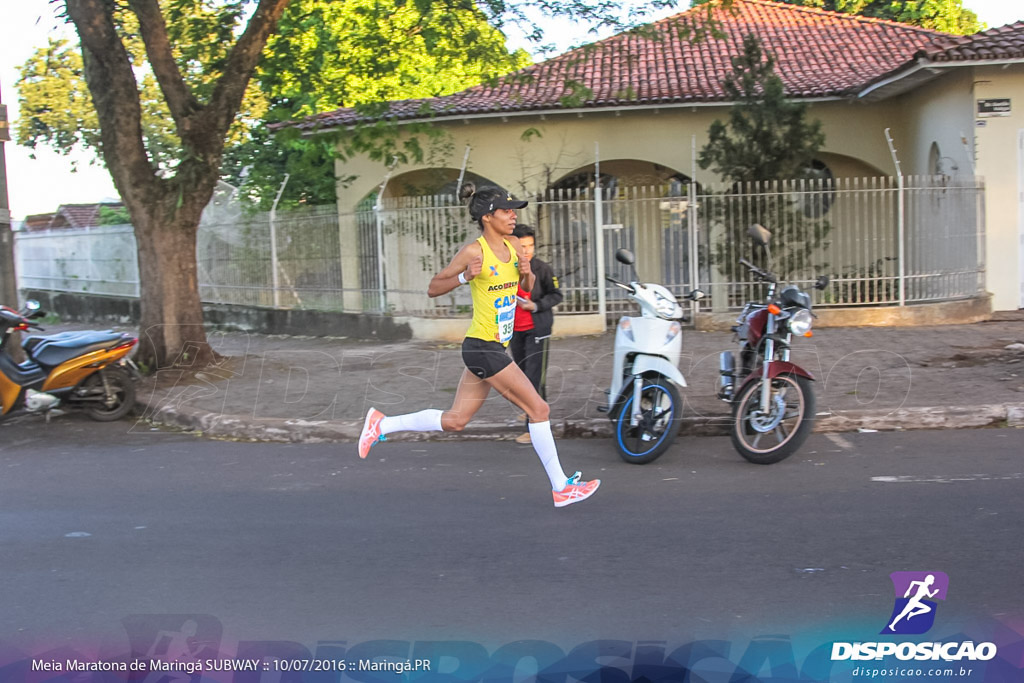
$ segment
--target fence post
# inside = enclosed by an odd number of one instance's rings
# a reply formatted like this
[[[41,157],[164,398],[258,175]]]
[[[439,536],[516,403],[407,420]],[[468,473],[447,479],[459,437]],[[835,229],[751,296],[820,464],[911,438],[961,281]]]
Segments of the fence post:
[[[376,230],[379,302],[380,312],[384,314],[387,310],[385,283],[385,267],[383,229],[381,213],[383,194],[393,171],[397,164],[397,158],[393,158],[380,186],[374,207],[375,224]]]
[[[596,264],[598,303],[602,332],[607,329],[606,315],[607,309],[605,281],[603,206],[603,192],[601,187],[600,172],[599,143],[595,141],[595,207],[594,211],[595,235],[594,240],[596,255]]]
[[[885,135],[897,173],[897,228],[898,250],[898,272],[899,306],[905,306],[906,300],[906,275],[905,252],[905,185],[901,167],[889,128],[885,128]]]
[[[280,307],[277,243],[276,234],[276,209],[291,174],[286,173],[283,181],[278,191],[270,211],[269,218],[270,245],[271,249],[272,285],[272,292],[273,306],[275,309]]]
[[[696,201],[696,186],[692,179],[688,186],[688,199],[687,226],[689,230],[689,251],[690,287],[691,291],[699,288],[699,208]],[[696,301],[691,301],[691,315],[696,316],[700,308],[700,303]]]

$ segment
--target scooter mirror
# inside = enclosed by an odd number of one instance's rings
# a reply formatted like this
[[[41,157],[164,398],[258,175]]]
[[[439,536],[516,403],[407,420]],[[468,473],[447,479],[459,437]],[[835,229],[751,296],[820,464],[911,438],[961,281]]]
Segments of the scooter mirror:
[[[621,263],[628,265],[633,265],[636,261],[634,255],[629,249],[621,248],[616,251],[615,258]]]
[[[24,306],[26,311],[31,312],[38,311],[41,307],[38,301],[33,299],[30,299],[26,301]]]
[[[813,287],[818,290],[824,290],[828,285],[830,281],[830,277],[827,275],[820,275],[817,279]]]
[[[759,246],[767,246],[771,240],[772,234],[770,231],[763,226],[755,223],[748,228],[747,233]]]
[[[703,299],[707,296],[705,292],[699,289],[695,289],[690,292],[687,296],[688,299],[694,301],[699,301]]]

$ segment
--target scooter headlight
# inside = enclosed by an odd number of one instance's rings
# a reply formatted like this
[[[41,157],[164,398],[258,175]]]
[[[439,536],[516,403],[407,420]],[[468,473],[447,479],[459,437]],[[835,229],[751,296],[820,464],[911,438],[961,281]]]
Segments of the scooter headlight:
[[[655,293],[655,309],[658,315],[664,318],[673,318],[678,316],[679,304],[673,299],[666,297],[660,293]]]
[[[670,326],[668,331],[666,335],[665,343],[666,345],[672,342],[674,338],[680,334],[681,330],[681,325],[677,322],[673,322]]]
[[[619,323],[619,328],[622,333],[629,338],[630,341],[635,341],[634,338],[631,321],[627,318],[622,318]]]
[[[799,309],[793,313],[789,319],[789,328],[792,334],[799,336],[806,336],[811,330],[813,318],[812,314],[807,309]]]

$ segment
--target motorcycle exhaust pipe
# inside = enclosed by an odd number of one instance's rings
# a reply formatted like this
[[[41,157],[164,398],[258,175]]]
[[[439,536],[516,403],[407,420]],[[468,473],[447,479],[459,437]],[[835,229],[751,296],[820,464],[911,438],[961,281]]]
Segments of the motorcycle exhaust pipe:
[[[60,399],[50,394],[36,391],[31,389],[26,390],[24,406],[28,412],[40,412],[52,410],[60,404]]]
[[[734,389],[735,367],[735,358],[733,353],[729,351],[724,351],[720,353],[719,370],[720,375],[719,380],[718,396],[721,400],[728,401],[732,400]]]

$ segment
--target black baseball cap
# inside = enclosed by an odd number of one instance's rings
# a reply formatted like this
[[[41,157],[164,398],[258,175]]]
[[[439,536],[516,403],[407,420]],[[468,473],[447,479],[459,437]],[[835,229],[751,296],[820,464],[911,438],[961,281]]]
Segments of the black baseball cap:
[[[515,199],[512,194],[499,187],[493,186],[485,186],[475,191],[470,200],[468,209],[473,220],[478,220],[482,217],[498,209],[522,209],[528,205],[528,201]]]

